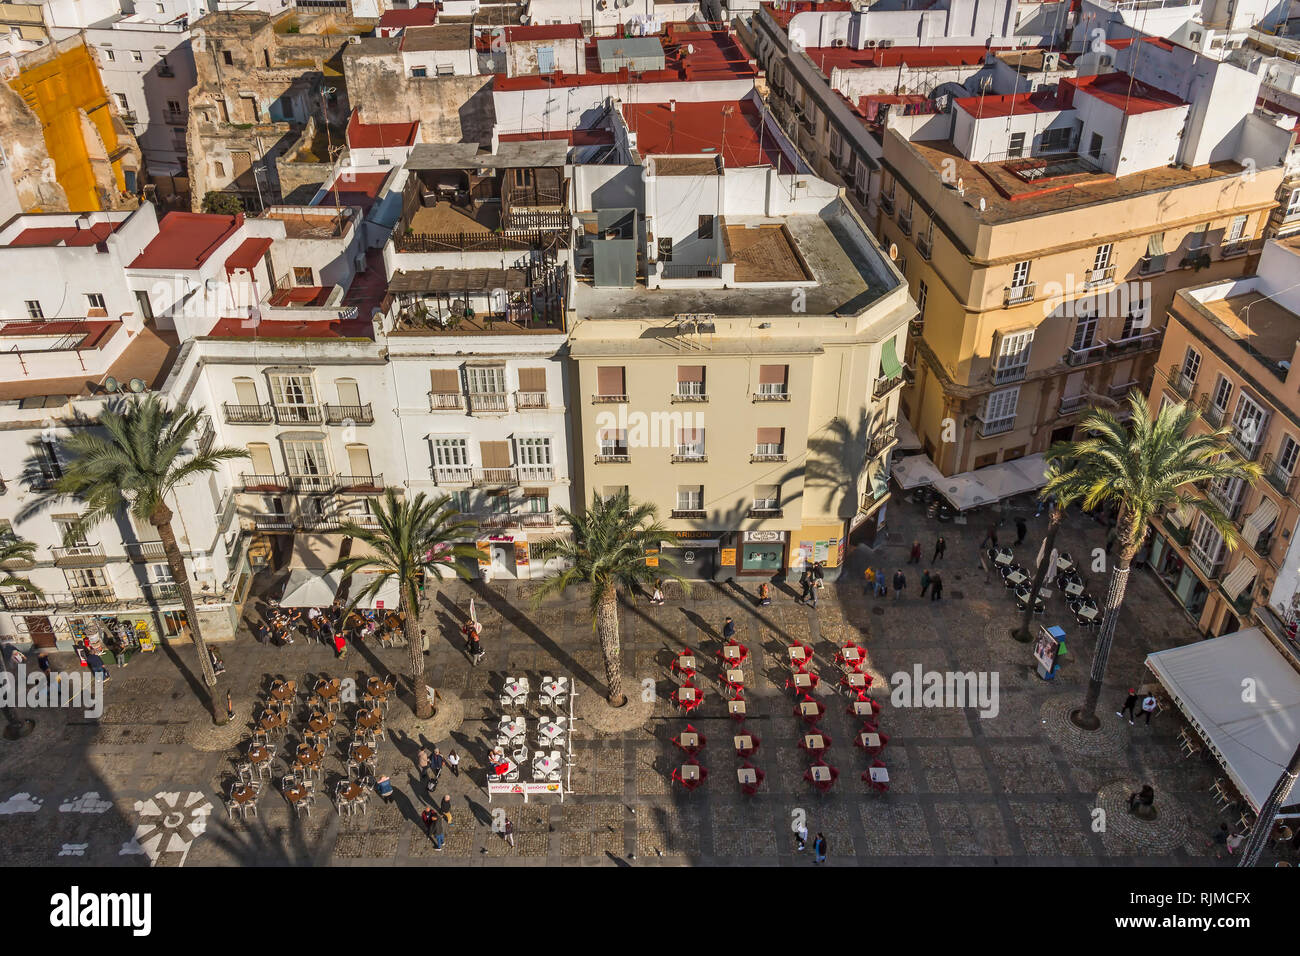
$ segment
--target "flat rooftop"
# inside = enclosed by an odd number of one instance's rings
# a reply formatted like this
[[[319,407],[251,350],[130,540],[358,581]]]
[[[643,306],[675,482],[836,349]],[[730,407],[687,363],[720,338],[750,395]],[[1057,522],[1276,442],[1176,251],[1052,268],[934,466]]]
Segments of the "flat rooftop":
[[[145,328],[135,334],[119,356],[105,372],[56,378],[24,378],[0,381],[0,401],[30,399],[45,396],[87,397],[102,393],[102,383],[109,375],[124,384],[135,378],[142,379],[150,390],[160,388],[170,371],[180,347],[176,334]]]
[[[763,129],[763,118],[759,107],[750,100],[733,101],[659,103],[622,105],[628,128],[637,134],[637,149],[643,156],[661,154],[680,156],[691,154],[720,155],[726,167],[772,166],[785,174],[795,172],[795,164],[784,153],[771,133]]]
[[[1007,222],[1089,204],[1113,201],[1130,196],[1240,175],[1244,167],[1234,162],[1221,162],[1187,169],[1176,167],[1158,167],[1118,178],[1096,170],[1085,160],[1069,156],[1036,157],[992,163],[971,163],[947,140],[908,142],[911,150],[932,167],[936,177],[942,177],[944,169],[951,169],[964,186],[964,200],[971,209],[971,215],[986,223]],[[980,198],[985,200],[985,210],[979,211]]]
[[[983,44],[954,46],[899,46],[856,49],[845,47],[816,47],[804,49],[819,70],[828,78],[832,69],[848,70],[913,68],[977,67],[983,64],[989,53],[997,54],[1013,52],[1016,48],[1004,47],[986,48]]]
[[[405,52],[469,50],[473,48],[473,26],[468,23],[445,23],[434,26],[413,26],[405,28],[400,38],[400,49]]]
[[[125,223],[125,217],[114,221],[95,221],[82,226],[71,223],[52,225],[43,225],[44,217],[37,215],[23,215],[16,224],[11,221],[10,226],[16,226],[19,230],[3,245],[11,247],[91,247],[103,242]],[[72,214],[60,214],[57,218],[61,220],[70,218]],[[56,219],[51,215],[50,220]]]
[[[780,218],[726,216],[727,240],[736,252],[737,286],[730,288],[646,288],[642,283],[632,288],[598,288],[586,281],[578,283],[570,307],[578,319],[655,319],[687,313],[709,313],[721,316],[760,316],[785,317],[791,315],[792,289],[799,288],[805,292],[807,315],[858,314],[892,288],[866,264],[874,258],[859,225],[842,209],[826,215],[796,215]],[[795,285],[795,263],[816,285]],[[782,269],[778,277],[758,273],[768,267]],[[756,286],[746,280],[784,283],[773,286]],[[755,230],[750,242],[740,238],[746,228]],[[775,237],[773,227],[785,234]]]
[[[333,203],[333,193],[328,194],[324,203],[318,206],[271,206],[259,218],[279,221],[284,224],[287,238],[296,239],[329,239],[342,237],[352,223],[355,214],[340,192],[339,199],[340,208],[336,210]]]
[[[360,149],[386,148],[412,146],[416,141],[419,128],[419,122],[365,123],[361,120],[361,113],[357,110],[350,118],[346,132],[348,144],[351,148]]]
[[[243,214],[226,215],[180,212],[170,212],[160,220],[158,233],[130,264],[129,268],[151,270],[197,270],[219,246],[244,224]]]
[[[1224,333],[1276,367],[1276,363],[1292,360],[1297,341],[1300,337],[1300,317],[1257,291],[1199,303],[1218,320]]]

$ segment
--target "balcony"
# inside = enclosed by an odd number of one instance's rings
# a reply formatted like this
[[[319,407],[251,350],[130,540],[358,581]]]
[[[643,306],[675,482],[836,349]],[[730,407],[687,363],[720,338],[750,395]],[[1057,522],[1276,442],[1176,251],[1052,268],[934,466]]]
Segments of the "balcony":
[[[596,464],[607,463],[630,463],[630,455],[627,447],[619,447],[613,449],[600,451],[593,457]]]
[[[1139,386],[1138,380],[1131,380],[1124,383],[1109,385],[1107,391],[1108,397],[1115,399],[1121,399],[1128,395],[1131,390]]]
[[[1015,423],[1015,416],[987,421],[981,421],[978,435],[983,438],[991,437],[1000,434],[1013,430]]]
[[[1205,487],[1204,491],[1207,497],[1220,508],[1229,520],[1236,520],[1239,514],[1241,506],[1240,494],[1236,500],[1232,500],[1225,497],[1211,483]]]
[[[1112,354],[1121,354],[1159,347],[1163,333],[1163,329],[1156,329],[1148,332],[1119,339],[1110,339],[1107,343]]]
[[[670,513],[670,518],[677,519],[699,520],[706,518],[706,512],[702,509],[673,509]]]
[[[0,592],[0,602],[7,611],[36,611],[47,610],[51,605],[48,598],[25,591]]]
[[[368,425],[374,422],[373,408],[371,402],[360,405],[339,405],[325,404],[324,409],[326,423],[332,425]]]
[[[906,214],[900,213],[897,220],[899,228],[903,235],[910,237],[912,233],[912,218],[910,214]]]
[[[906,384],[908,379],[906,367],[899,374],[891,377],[881,376],[876,380],[873,391],[874,398],[878,400],[883,398],[895,390]]]
[[[915,245],[922,258],[929,260],[932,258],[933,244],[933,236],[927,233],[916,238]]]
[[[1234,240],[1224,241],[1220,247],[1220,252],[1221,258],[1229,258],[1245,254],[1249,251],[1250,241],[1243,238]]]
[[[1168,374],[1168,379],[1171,387],[1185,399],[1191,400],[1195,384],[1195,378],[1188,377],[1184,374],[1181,366],[1175,365],[1170,367]]]
[[[1286,497],[1293,497],[1296,490],[1296,478],[1290,471],[1285,469],[1269,454],[1264,456],[1262,464],[1266,478],[1273,487]]]
[[[779,507],[756,507],[749,508],[747,513],[747,517],[753,519],[779,519],[783,517],[783,510]]]
[[[1259,456],[1263,442],[1262,437],[1256,437],[1253,441],[1248,438],[1235,428],[1228,436],[1228,441],[1245,461],[1253,461]]]
[[[469,410],[471,414],[505,414],[509,411],[508,394],[504,392],[472,392],[468,394]]]
[[[1215,405],[1208,394],[1203,394],[1197,404],[1200,408],[1202,419],[1213,428],[1218,428],[1222,426],[1226,417],[1226,410]]]
[[[918,317],[909,320],[909,336],[914,337],[919,337],[923,334],[924,326],[924,319]]]
[[[518,474],[514,467],[483,467],[473,469],[472,484],[476,486],[514,486],[519,484]]]
[[[508,512],[495,512],[493,513],[477,513],[470,516],[482,529],[495,530],[510,528],[518,526],[518,516]]]
[[[153,603],[180,603],[182,598],[179,586],[173,582],[148,582],[141,587],[146,599]]]
[[[332,492],[337,485],[338,477],[332,474],[289,474],[289,478],[294,491],[302,493],[322,494]]]
[[[557,514],[551,511],[544,511],[540,512],[523,512],[518,515],[521,528],[535,528],[554,527],[557,523]]]
[[[460,393],[439,393],[429,392],[430,411],[462,411],[464,407],[463,398]]]
[[[1066,396],[1060,400],[1058,411],[1059,416],[1066,416],[1074,414],[1080,411],[1086,407],[1088,403],[1088,398],[1084,395]]]
[[[867,460],[875,459],[898,443],[897,430],[897,422],[889,422],[874,433],[869,440],[866,455]]]
[[[273,409],[276,423],[281,425],[294,424],[319,424],[323,422],[324,414],[320,406],[310,405],[274,405]]]
[[[708,455],[702,450],[686,446],[679,446],[675,452],[670,456],[671,463],[704,463],[708,461]]]
[[[473,469],[468,466],[439,466],[435,465],[430,468],[431,477],[438,486],[466,485],[473,483]]]
[[[1064,363],[1069,366],[1076,367],[1099,361],[1104,358],[1105,351],[1108,346],[1104,343],[1077,348],[1069,347],[1064,358]]]
[[[163,122],[168,125],[183,126],[187,125],[188,119],[188,112],[183,110],[178,111],[174,110],[165,110],[163,113]]]
[[[1188,558],[1209,581],[1217,580],[1223,571],[1224,558],[1221,554],[1218,558],[1212,559],[1204,554],[1196,547],[1192,547],[1187,550]]]
[[[599,394],[592,396],[592,404],[626,404],[629,397],[625,394]]]
[[[1155,255],[1153,256],[1144,256],[1139,260],[1138,271],[1140,275],[1152,275],[1162,273],[1166,270],[1167,255]]]
[[[515,395],[516,399],[516,407],[521,410],[526,409],[544,409],[548,407],[548,397],[546,392],[522,391],[516,391]]]
[[[891,497],[891,493],[887,491],[883,494],[878,496],[870,492],[862,494],[860,503],[859,512],[869,517],[883,506]]]
[[[671,394],[671,403],[705,403],[709,401],[709,397],[707,393],[702,390],[696,391],[687,390],[683,391],[680,387]]]
[[[166,561],[166,555],[161,541],[147,541],[126,544],[127,553],[130,560],[137,563]]]
[[[551,482],[555,480],[555,471],[553,465],[517,465],[516,468],[520,482]]]
[[[272,419],[272,408],[270,404],[252,405],[246,405],[223,403],[224,418],[227,424],[269,424]]]
[[[259,531],[279,532],[294,531],[294,524],[287,515],[276,513],[274,514],[257,514],[252,516],[255,529]]]
[[[778,451],[756,451],[750,455],[750,463],[760,463],[783,462],[787,460],[786,455],[783,448]]]
[[[1015,286],[1008,286],[1004,288],[1004,306],[1012,306],[1031,302],[1035,299],[1036,291],[1036,283],[1032,282],[1021,285]]]
[[[1094,268],[1086,271],[1084,283],[1086,287],[1093,287],[1103,285],[1113,282],[1116,270],[1115,265],[1110,265],[1099,268]]]
[[[879,204],[882,211],[887,215],[893,215],[895,208],[895,200],[893,195],[880,194],[879,199]]]
[[[95,544],[85,544],[62,547],[52,547],[51,552],[53,556],[55,565],[59,567],[95,567],[104,565],[107,559],[102,546]]]
[[[762,391],[754,392],[752,398],[754,402],[790,402],[790,394],[784,387],[779,391]]]
[[[382,473],[372,475],[342,475],[337,478],[338,491],[354,494],[378,494],[384,490],[384,482]]]
[[[71,596],[73,604],[78,607],[95,609],[113,607],[119,602],[111,586],[103,585],[104,586],[76,587],[71,588]]]
[[[240,476],[243,491],[250,493],[263,493],[280,492],[288,490],[291,484],[289,476],[285,474],[270,474],[262,475],[245,473]]]

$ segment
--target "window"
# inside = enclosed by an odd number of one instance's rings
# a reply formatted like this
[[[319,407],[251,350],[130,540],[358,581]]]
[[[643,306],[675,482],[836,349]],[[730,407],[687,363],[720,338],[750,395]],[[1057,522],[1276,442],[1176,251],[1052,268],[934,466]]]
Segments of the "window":
[[[760,365],[759,370],[758,397],[769,399],[778,399],[786,397],[787,393],[788,365]]]
[[[1189,250],[1194,253],[1203,250],[1208,247],[1208,234],[1210,223],[1207,222],[1196,225],[1190,232],[1188,241],[1189,245]]]
[[[599,453],[602,458],[628,457],[627,433],[625,429],[605,429],[600,431],[598,438],[600,451]]]
[[[1263,436],[1263,427],[1268,413],[1247,395],[1243,394],[1239,396],[1233,419],[1234,440],[1238,447],[1248,452],[1254,452]]]
[[[1233,390],[1233,385],[1231,381],[1224,376],[1220,374],[1213,394],[1212,405],[1221,415],[1227,411]]]
[[[411,72],[412,78],[427,78],[427,67],[413,67]]]
[[[471,365],[466,367],[466,377],[470,394],[482,395],[489,394],[499,394],[504,395],[506,391],[505,380],[505,368],[501,366],[477,366]]]
[[[1008,152],[1008,158],[1018,158],[1023,155],[1025,140],[1025,132],[1016,132],[1011,134],[1009,141]]]
[[[707,457],[705,447],[705,430],[701,428],[682,428],[678,431],[676,447],[676,458],[702,459]]]
[[[757,429],[755,449],[755,457],[759,459],[767,459],[778,460],[784,458],[784,428],[761,427]]]
[[[285,374],[271,376],[272,395],[278,417],[281,422],[307,422],[319,420],[313,384],[309,375],[299,374]]]
[[[1042,151],[1051,151],[1069,149],[1071,130],[1068,126],[1045,130],[1042,135],[1041,145]]]
[[[551,439],[548,437],[516,438],[516,449],[517,463],[522,466],[550,466],[552,462]]]
[[[672,262],[672,256],[673,240],[669,237],[664,237],[657,240],[658,259],[663,262]]]
[[[1215,571],[1224,553],[1224,542],[1222,537],[1205,515],[1198,514],[1192,542],[1193,553],[1198,556],[1205,567]]]
[[[468,450],[468,441],[464,438],[434,438],[432,442],[435,465],[440,468],[465,467],[469,465]]]
[[[705,396],[705,366],[677,366],[677,379],[676,396],[680,398],[697,399]]]
[[[143,62],[143,56],[141,51],[136,51],[131,51],[131,56],[133,61],[138,63]]]
[[[628,495],[628,486],[604,486],[601,490],[601,497],[607,502],[613,501],[621,496]]]
[[[626,400],[625,375],[625,369],[621,367],[604,366],[597,368],[597,398],[607,400]]]
[[[42,440],[36,444],[36,466],[39,472],[41,484],[47,484],[61,478],[63,474],[54,441]]]
[[[549,494],[545,488],[524,488],[525,512],[532,514],[544,514],[549,512]]]
[[[1089,148],[1089,155],[1095,159],[1099,159],[1101,155],[1103,143],[1103,137],[1099,134],[1094,132],[1091,136]]]
[[[124,111],[129,109],[129,103],[125,94],[121,93],[113,93],[114,99],[119,110]]]
[[[283,442],[286,463],[289,475],[308,476],[326,474],[329,470],[327,461],[324,440],[292,440]]]
[[[1285,214],[1288,218],[1295,215],[1300,215],[1300,186],[1291,191],[1286,207]]]
[[[1019,385],[1010,388],[990,393],[983,399],[983,409],[979,419],[984,423],[980,434],[989,435],[1010,430],[1014,425],[1018,405]]]
[[[1198,376],[1201,362],[1201,355],[1194,348],[1188,347],[1186,351],[1182,368],[1182,376],[1187,384],[1195,384]]]
[[[88,547],[89,543],[85,534],[85,530],[76,516],[68,517],[54,517],[53,522],[58,533],[62,548],[81,548]]]
[[[293,267],[293,275],[295,285],[302,286],[311,286],[313,283],[313,270],[309,267]]]
[[[1133,338],[1139,337],[1143,334],[1142,330],[1149,326],[1148,313],[1149,309],[1147,303],[1143,302],[1134,303],[1133,310],[1125,317],[1119,341],[1126,341]]]
[[[1245,233],[1245,229],[1248,217],[1245,215],[1238,215],[1233,218],[1230,225],[1226,239],[1226,243],[1234,243],[1240,241]]]
[[[29,318],[35,320],[39,320],[44,318],[43,310],[38,300],[25,300],[25,307]]]
[[[226,175],[224,164],[220,161],[213,161],[214,176],[217,178],[224,179]]]
[[[233,65],[233,57],[231,52],[225,49],[222,53],[223,61],[225,65]]]
[[[1300,444],[1287,434],[1283,439],[1277,457],[1277,469],[1288,476],[1294,474],[1297,461],[1300,456]]]
[[[1075,332],[1071,347],[1072,351],[1079,352],[1092,348],[1096,343],[1096,333],[1098,322],[1098,316],[1088,314],[1079,316],[1076,322]]]
[[[698,235],[701,240],[711,240],[714,236],[714,215],[700,215],[698,218]]]
[[[184,111],[184,109],[180,101],[172,100],[167,100],[167,110],[172,113],[180,113]]]
[[[1107,269],[1110,264],[1111,256],[1114,244],[1106,243],[1097,247],[1095,252],[1093,270],[1100,271]]]
[[[1013,267],[1012,286],[1013,290],[1021,289],[1027,284],[1030,271],[1031,262],[1029,259],[1015,263]]]
[[[918,310],[917,316],[914,320],[914,331],[919,333],[924,325],[928,295],[928,286],[924,280],[918,280],[918,289],[916,299]]]
[[[697,485],[690,486],[678,486],[676,499],[676,511],[703,511],[704,487]]]
[[[106,303],[104,297],[101,293],[88,293],[86,296],[88,308],[106,311]]]
[[[779,485],[758,485],[754,487],[753,500],[753,511],[776,511],[780,509],[779,498]]]
[[[1024,377],[1029,361],[1034,333],[1033,329],[1001,334],[998,340],[994,370],[994,382],[999,384],[1017,380]]]
[[[107,61],[111,62],[115,61],[115,55],[114,51],[107,49],[101,49],[101,52]]]

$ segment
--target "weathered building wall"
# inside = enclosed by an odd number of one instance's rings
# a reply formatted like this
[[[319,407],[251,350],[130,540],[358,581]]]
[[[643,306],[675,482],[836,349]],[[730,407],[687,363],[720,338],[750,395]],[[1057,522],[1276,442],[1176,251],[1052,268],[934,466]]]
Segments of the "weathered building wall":
[[[343,60],[347,87],[358,91],[357,100],[364,108],[367,123],[420,121],[422,142],[430,143],[477,142],[485,146],[490,144],[495,117],[491,94],[492,76],[409,77],[405,73],[400,53],[373,52],[373,45],[387,41],[364,41],[345,50]]]
[[[4,129],[4,148],[8,164],[3,173],[11,176],[21,211],[40,212],[67,211],[69,207],[66,194],[57,180],[54,163],[46,145],[40,120],[26,105],[21,96],[7,85],[0,83],[0,129]]]

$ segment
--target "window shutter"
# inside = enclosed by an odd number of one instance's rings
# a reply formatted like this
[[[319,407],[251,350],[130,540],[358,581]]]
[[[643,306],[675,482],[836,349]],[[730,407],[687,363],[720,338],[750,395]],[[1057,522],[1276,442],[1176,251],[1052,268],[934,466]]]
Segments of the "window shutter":
[[[505,441],[484,441],[479,443],[483,468],[510,468],[510,460],[509,443]]]
[[[704,383],[704,366],[677,366],[677,381],[680,383]]]
[[[624,367],[603,366],[597,369],[599,395],[606,396],[626,395],[625,388]]]
[[[782,365],[761,365],[759,371],[759,384],[786,384],[788,366]]]
[[[544,368],[522,368],[518,370],[520,391],[529,392],[546,392],[546,372]]]
[[[432,369],[431,374],[431,389],[434,394],[459,394],[461,390],[459,369]]]
[[[757,436],[756,443],[761,445],[766,444],[772,444],[779,445],[783,444],[784,428],[777,428],[766,427],[757,429]]]

